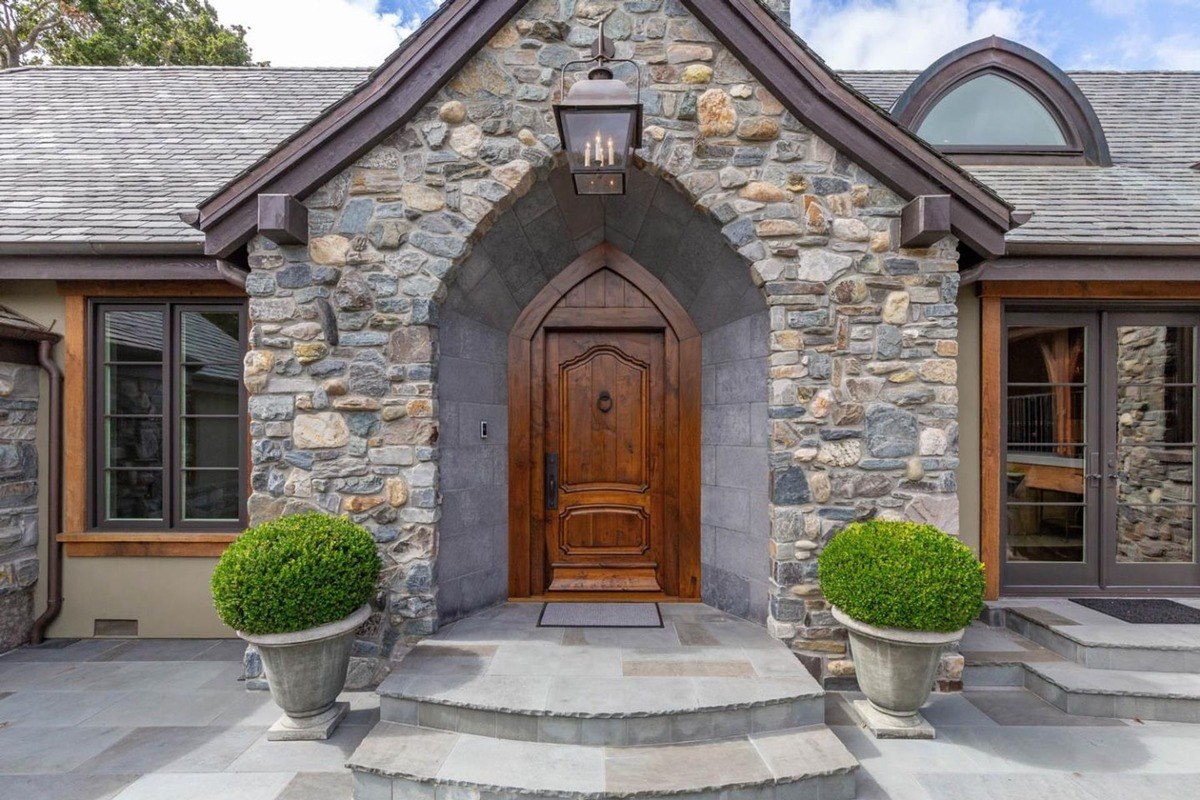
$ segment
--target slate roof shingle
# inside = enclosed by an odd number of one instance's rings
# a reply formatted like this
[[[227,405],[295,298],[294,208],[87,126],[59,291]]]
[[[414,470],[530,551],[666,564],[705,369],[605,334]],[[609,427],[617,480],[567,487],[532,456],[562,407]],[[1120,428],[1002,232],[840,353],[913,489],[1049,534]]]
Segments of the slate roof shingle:
[[[0,252],[47,252],[85,247],[95,250],[141,247],[158,253],[199,251],[203,236],[178,220],[178,212],[190,209],[370,76],[368,69],[218,68],[35,68],[0,71]],[[1092,103],[1106,131],[1114,163],[1111,168],[1048,166],[971,166],[969,171],[1019,209],[1035,211],[1032,222],[1008,235],[1011,242],[1055,242],[1084,246],[1103,243],[1200,245],[1200,172],[1190,168],[1200,160],[1200,73],[1130,72],[1069,73]],[[886,111],[919,73],[846,71],[840,76]]]

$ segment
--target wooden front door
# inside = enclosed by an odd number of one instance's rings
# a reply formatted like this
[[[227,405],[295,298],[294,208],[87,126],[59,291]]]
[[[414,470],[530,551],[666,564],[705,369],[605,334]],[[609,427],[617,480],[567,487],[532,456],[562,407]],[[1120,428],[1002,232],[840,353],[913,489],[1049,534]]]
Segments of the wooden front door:
[[[587,595],[609,597],[699,597],[699,333],[659,281],[618,250],[602,244],[561,273],[526,309],[510,337],[510,594],[515,597]]]
[[[545,385],[547,473],[545,530],[549,591],[665,591],[668,542],[664,541],[663,508],[665,348],[663,331],[565,329],[547,331]]]

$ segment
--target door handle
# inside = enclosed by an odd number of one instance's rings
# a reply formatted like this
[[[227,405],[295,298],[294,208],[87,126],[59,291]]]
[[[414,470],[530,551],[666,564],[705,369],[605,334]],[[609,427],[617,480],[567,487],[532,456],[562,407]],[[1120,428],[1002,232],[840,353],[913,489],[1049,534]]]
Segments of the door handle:
[[[555,454],[547,454],[545,460],[545,505],[547,509],[554,510],[558,508],[558,456]]]
[[[1104,476],[1100,471],[1099,454],[1093,452],[1090,456],[1090,472],[1083,477],[1094,485],[1098,485]]]

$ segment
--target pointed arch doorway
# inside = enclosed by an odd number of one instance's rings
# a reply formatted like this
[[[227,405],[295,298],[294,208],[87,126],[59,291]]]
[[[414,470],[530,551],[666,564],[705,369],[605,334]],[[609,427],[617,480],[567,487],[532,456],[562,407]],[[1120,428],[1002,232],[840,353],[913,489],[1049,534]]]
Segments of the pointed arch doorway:
[[[699,598],[700,594],[700,479],[701,337],[686,311],[655,276],[612,245],[602,243],[566,268],[530,302],[515,324],[509,338],[509,589],[512,598],[613,599]]]

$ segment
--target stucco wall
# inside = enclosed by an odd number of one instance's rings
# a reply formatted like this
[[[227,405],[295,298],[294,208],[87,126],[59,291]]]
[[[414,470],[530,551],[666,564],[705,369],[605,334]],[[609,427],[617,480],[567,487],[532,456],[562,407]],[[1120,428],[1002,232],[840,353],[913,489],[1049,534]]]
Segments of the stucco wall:
[[[96,619],[137,619],[140,637],[229,637],[234,633],[220,622],[213,609],[207,588],[216,559],[206,558],[67,558],[64,563],[63,582],[65,600],[61,614],[46,634],[52,638],[91,637]],[[64,304],[52,281],[0,281],[0,302],[43,324],[54,323],[54,331],[64,331]],[[35,614],[40,615],[46,606],[46,492],[39,493],[39,579],[35,594]],[[38,481],[43,486],[48,480],[48,408],[44,402],[39,408],[38,439]],[[77,443],[66,442],[68,459],[87,457]],[[47,380],[44,374],[40,377],[42,398],[47,397]],[[56,360],[63,365],[63,345],[56,348]]]
[[[959,533],[961,540],[978,554],[980,550],[981,412],[981,354],[980,303],[973,286],[962,287],[957,301],[959,326],[958,417],[958,436],[959,464],[956,472],[959,504]]]
[[[768,615],[770,550],[768,414],[767,397],[770,319],[765,310],[704,333],[702,341],[702,547],[702,599],[708,604],[764,625]]]

